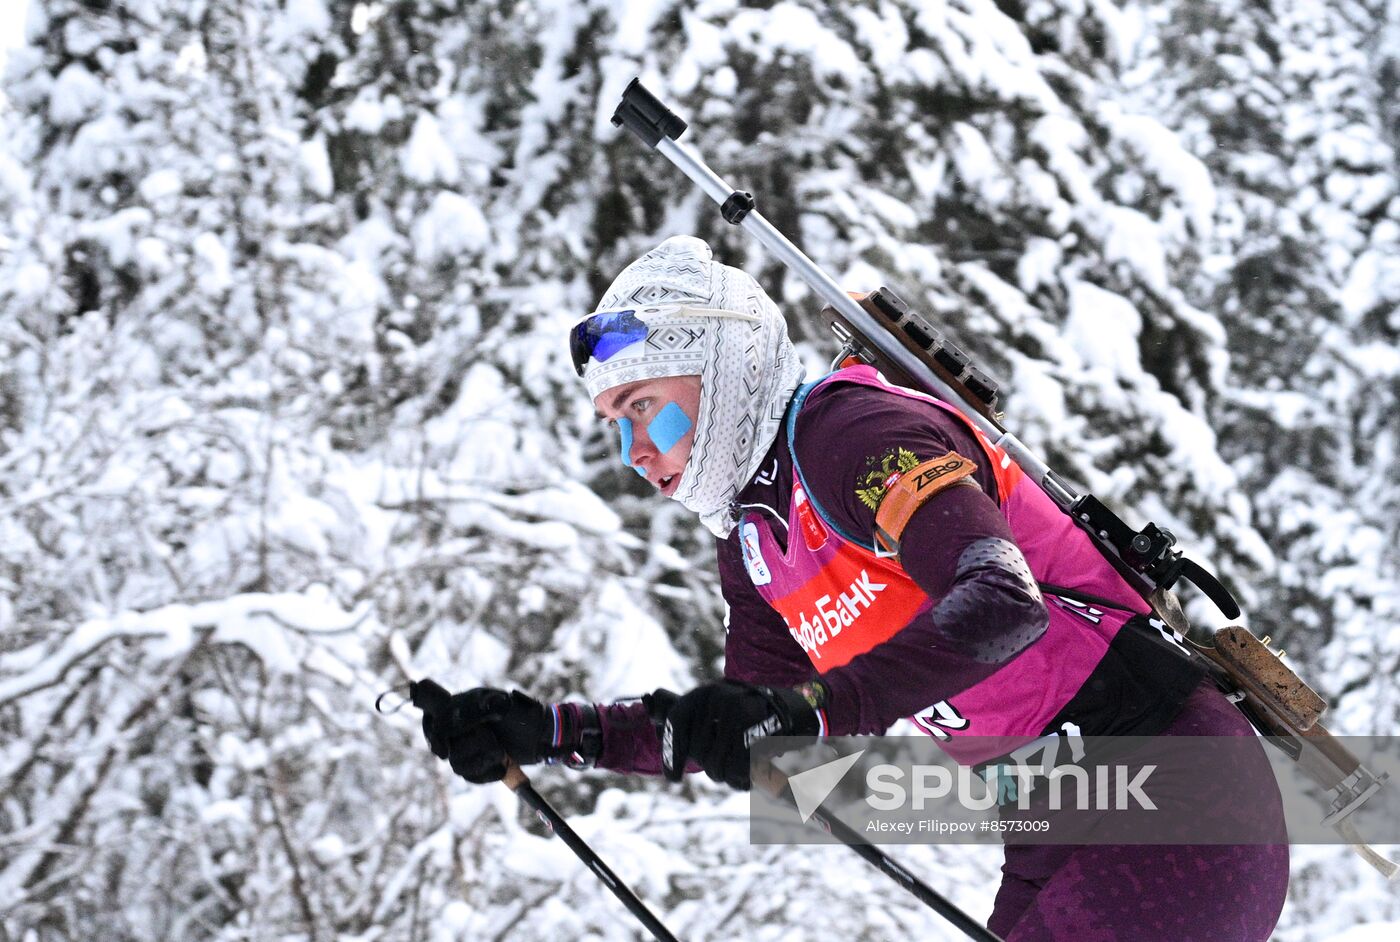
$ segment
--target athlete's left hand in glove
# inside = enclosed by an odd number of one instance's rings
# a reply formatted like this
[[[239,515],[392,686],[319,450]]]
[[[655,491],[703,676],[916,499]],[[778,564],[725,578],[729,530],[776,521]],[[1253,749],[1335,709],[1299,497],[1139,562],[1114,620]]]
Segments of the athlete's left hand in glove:
[[[824,689],[818,684],[803,685],[809,693],[787,688],[770,688],[728,680],[701,686],[679,697],[659,690],[651,698],[660,707],[667,696],[675,700],[664,712],[661,730],[663,771],[670,781],[680,781],[689,760],[697,762],[710,778],[741,790],[750,789],[750,747],[762,736],[815,736],[825,732],[825,722],[819,707]]]

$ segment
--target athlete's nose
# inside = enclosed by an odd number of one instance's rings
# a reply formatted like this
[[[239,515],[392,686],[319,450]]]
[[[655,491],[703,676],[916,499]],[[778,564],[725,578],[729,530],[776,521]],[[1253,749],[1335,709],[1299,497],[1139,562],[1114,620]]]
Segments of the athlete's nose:
[[[631,468],[641,476],[646,477],[648,473],[646,465],[655,455],[655,450],[645,432],[638,432],[628,418],[619,418],[617,422],[620,438],[622,464]]]

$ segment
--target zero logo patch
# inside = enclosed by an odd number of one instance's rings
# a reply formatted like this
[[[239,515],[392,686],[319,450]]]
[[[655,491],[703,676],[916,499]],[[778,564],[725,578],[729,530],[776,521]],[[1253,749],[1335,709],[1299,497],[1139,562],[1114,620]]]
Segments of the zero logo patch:
[[[940,480],[964,468],[967,461],[959,456],[954,455],[946,460],[930,463],[917,469],[912,476],[911,485],[915,490],[921,492],[937,485]],[[890,482],[890,486],[899,481],[897,477]]]
[[[949,452],[944,455],[889,475],[877,505],[873,541],[876,556],[885,558],[898,556],[900,540],[906,527],[916,511],[926,502],[945,489],[969,479],[976,471],[976,463],[954,452]],[[977,486],[975,482],[969,481],[972,486]]]

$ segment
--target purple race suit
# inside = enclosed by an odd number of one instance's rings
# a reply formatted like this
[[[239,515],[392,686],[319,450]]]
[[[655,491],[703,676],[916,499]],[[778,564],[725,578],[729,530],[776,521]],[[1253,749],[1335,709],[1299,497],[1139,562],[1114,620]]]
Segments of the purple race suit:
[[[830,692],[826,708],[830,735],[879,733],[908,716],[961,763],[984,761],[972,737],[1041,735],[1072,727],[1084,735],[1253,735],[1251,727],[1164,632],[1149,626],[1148,607],[1064,514],[955,408],[920,393],[887,384],[872,368],[854,366],[801,389],[761,469],[739,494],[740,524],[716,549],[722,590],[729,607],[725,677],[770,686],[793,686],[819,676]],[[1267,939],[1281,908],[1287,881],[1287,847],[1192,846],[1010,847],[991,928],[1009,939]],[[878,559],[869,547],[877,507],[892,476],[952,451],[977,463],[973,486],[949,486],[916,511],[902,535],[900,560]],[[637,702],[599,706],[603,730],[602,768],[655,774],[660,770],[658,739]],[[1152,900],[1133,893],[1103,897],[1103,880],[1124,878],[1129,871],[1152,874]],[[1144,930],[1143,906],[1153,909],[1161,925]]]

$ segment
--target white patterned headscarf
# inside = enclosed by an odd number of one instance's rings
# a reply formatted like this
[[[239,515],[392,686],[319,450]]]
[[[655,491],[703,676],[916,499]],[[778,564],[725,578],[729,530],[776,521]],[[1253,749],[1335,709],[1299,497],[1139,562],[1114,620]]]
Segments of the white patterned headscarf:
[[[616,386],[644,379],[691,375],[701,376],[701,398],[693,448],[673,497],[695,513],[716,536],[727,537],[736,523],[730,503],[753,475],[779,431],[787,405],[804,376],[804,368],[788,336],[784,318],[772,300],[748,273],[714,261],[710,247],[694,236],[671,237],[624,269],[605,293],[593,313],[634,308],[648,327],[647,337],[601,362],[591,359],[584,365],[583,380],[591,399]]]

